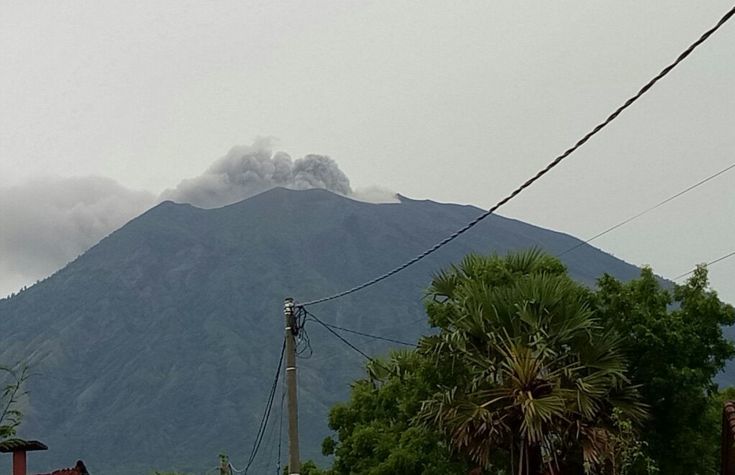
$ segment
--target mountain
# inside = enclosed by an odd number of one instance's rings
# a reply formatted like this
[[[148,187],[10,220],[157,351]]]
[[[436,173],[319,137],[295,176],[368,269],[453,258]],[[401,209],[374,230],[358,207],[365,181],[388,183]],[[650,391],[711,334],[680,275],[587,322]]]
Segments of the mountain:
[[[288,295],[304,301],[348,288],[396,266],[480,215],[480,208],[402,198],[400,203],[370,205],[321,190],[298,191],[274,189],[224,208],[206,210],[166,201],[128,223],[54,275],[11,298],[0,301],[0,362],[31,361],[34,375],[29,383],[30,396],[20,436],[44,441],[51,450],[30,455],[31,470],[43,471],[84,459],[93,474],[144,474],[153,469],[178,469],[201,473],[217,464],[217,453],[226,452],[239,469],[247,460],[278,361],[283,333],[282,301]],[[427,330],[421,302],[432,273],[471,252],[488,253],[539,247],[556,254],[580,242],[574,237],[493,215],[461,237],[411,268],[369,289],[310,309],[325,322],[412,342]],[[298,360],[302,457],[319,457],[321,439],[329,433],[326,423],[329,406],[347,397],[350,381],[361,374],[363,359],[313,322],[307,328],[314,355]],[[638,275],[638,269],[586,244],[562,257],[574,278],[591,285],[604,271],[626,280]],[[259,457],[249,473],[274,471],[281,401],[280,388]],[[353,343],[370,354],[386,353],[392,345],[347,334]]]

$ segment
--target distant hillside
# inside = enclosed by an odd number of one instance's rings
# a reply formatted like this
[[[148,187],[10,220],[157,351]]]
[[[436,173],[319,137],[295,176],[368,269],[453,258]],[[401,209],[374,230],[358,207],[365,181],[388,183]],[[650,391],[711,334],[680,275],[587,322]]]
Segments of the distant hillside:
[[[287,296],[305,300],[338,291],[379,274],[423,250],[478,215],[479,208],[405,199],[396,204],[364,204],[321,190],[297,191],[274,189],[234,205],[208,210],[166,201],[133,220],[48,279],[9,299],[0,301],[0,361],[31,359],[35,373],[30,383],[30,406],[20,435],[45,441],[51,450],[30,455],[32,471],[67,465],[82,457],[94,474],[142,474],[153,468],[190,470],[200,473],[214,466],[219,452],[226,451],[238,468],[246,461],[276,365],[282,339],[282,299]],[[366,291],[312,309],[323,321],[414,342],[425,329],[421,298],[433,272],[471,252],[492,253],[537,246],[556,254],[579,242],[576,238],[494,215],[456,241],[405,272]],[[326,417],[329,406],[347,396],[350,381],[361,373],[362,360],[333,337],[314,325],[308,328],[314,356],[300,361],[301,438],[304,458],[317,457],[322,438],[327,434]],[[563,257],[573,277],[591,285],[604,271],[626,280],[637,275],[637,268],[587,245]],[[272,470],[279,410],[275,407],[273,430],[267,433],[254,474]],[[376,355],[391,347],[350,335],[355,344]]]

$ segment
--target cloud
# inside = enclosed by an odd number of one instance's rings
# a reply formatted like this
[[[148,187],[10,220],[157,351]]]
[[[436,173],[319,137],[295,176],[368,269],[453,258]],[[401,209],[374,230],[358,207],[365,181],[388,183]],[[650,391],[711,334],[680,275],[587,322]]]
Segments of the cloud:
[[[108,178],[90,176],[86,177],[60,178],[47,177],[34,179],[21,185],[0,188],[0,283],[0,296],[17,290],[21,282],[32,282],[46,276],[60,268],[116,229],[155,203],[155,197],[151,193],[131,190]]]
[[[200,176],[182,181],[176,188],[165,190],[161,195],[161,199],[189,203],[202,208],[220,207],[237,202],[274,187],[284,187],[294,189],[322,188],[346,196],[352,196],[352,191],[349,180],[332,158],[313,154],[294,160],[284,152],[273,152],[271,140],[259,138],[253,145],[233,147],[225,156],[217,160]]]
[[[283,152],[274,152],[270,139],[257,139],[253,145],[233,147],[225,156],[217,160],[199,176],[181,181],[175,188],[166,190],[157,197],[149,192],[131,190],[111,179],[96,176],[64,178],[52,177],[37,178],[17,186],[0,188],[0,297],[47,276],[62,267],[128,221],[162,200],[189,203],[202,208],[214,208],[234,203],[274,187],[284,187],[299,190],[317,188],[325,189],[353,199],[375,203],[398,202],[396,194],[384,188],[370,187],[353,190],[347,177],[334,160],[326,156],[311,154],[295,160]]]
[[[386,188],[378,186],[369,186],[355,189],[349,197],[359,201],[377,204],[378,203],[401,203],[396,193]]]

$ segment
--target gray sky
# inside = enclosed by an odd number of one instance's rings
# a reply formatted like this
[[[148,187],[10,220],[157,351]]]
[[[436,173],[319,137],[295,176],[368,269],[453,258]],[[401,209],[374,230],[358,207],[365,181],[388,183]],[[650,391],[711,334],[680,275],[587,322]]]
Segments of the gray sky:
[[[112,224],[96,216],[120,216],[120,199],[137,212],[162,191],[200,174],[235,145],[250,145],[258,136],[278,137],[278,147],[296,159],[314,152],[334,158],[356,188],[377,184],[412,197],[488,207],[571,144],[647,81],[731,7],[730,1],[575,1],[411,2],[97,1],[23,2],[0,0],[0,199],[0,291],[2,295],[51,271],[82,250],[71,245],[50,251],[25,236],[51,235],[63,242],[70,215],[98,232],[109,232]],[[585,238],[735,162],[735,21],[725,27],[641,101],[554,172],[502,210],[502,214]],[[672,277],[735,249],[735,170],[594,243],[633,264],[651,264],[658,273]],[[724,299],[735,302],[735,257],[711,268],[712,283]],[[9,196],[28,196],[23,213],[9,213]],[[63,226],[37,207],[55,205]],[[69,205],[61,202],[67,185],[79,198]],[[28,266],[18,256],[33,256],[49,264]],[[106,199],[108,187],[118,201]]]

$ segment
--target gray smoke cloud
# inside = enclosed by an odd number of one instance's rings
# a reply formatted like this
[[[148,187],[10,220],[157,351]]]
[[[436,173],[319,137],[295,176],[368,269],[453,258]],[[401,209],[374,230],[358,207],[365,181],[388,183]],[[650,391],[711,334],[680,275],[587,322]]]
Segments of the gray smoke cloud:
[[[271,142],[266,139],[259,139],[253,145],[233,147],[225,156],[217,160],[200,176],[184,180],[175,188],[164,191],[161,195],[160,199],[187,203],[204,208],[220,207],[237,202],[274,187],[283,187],[300,190],[316,188],[325,189],[346,196],[353,196],[353,191],[348,178],[340,169],[335,161],[328,157],[320,155],[310,155],[294,160],[284,152],[273,152]]]
[[[214,208],[234,203],[274,187],[284,187],[299,190],[321,188],[358,200],[376,203],[398,202],[396,195],[388,190],[376,187],[353,190],[348,178],[331,158],[320,155],[310,155],[294,160],[284,152],[273,152],[270,140],[258,139],[253,145],[233,147],[224,157],[217,160],[200,176],[181,181],[176,188],[166,190],[157,197],[149,192],[131,190],[111,179],[101,177],[39,178],[17,186],[0,188],[0,298],[49,275],[72,260],[128,221],[162,200],[182,202],[205,208]]]
[[[155,196],[147,192],[130,190],[111,179],[91,176],[68,178],[38,178],[21,185],[0,188],[0,297],[18,290],[21,286],[45,277],[57,270],[129,220],[147,209],[155,203]]]

